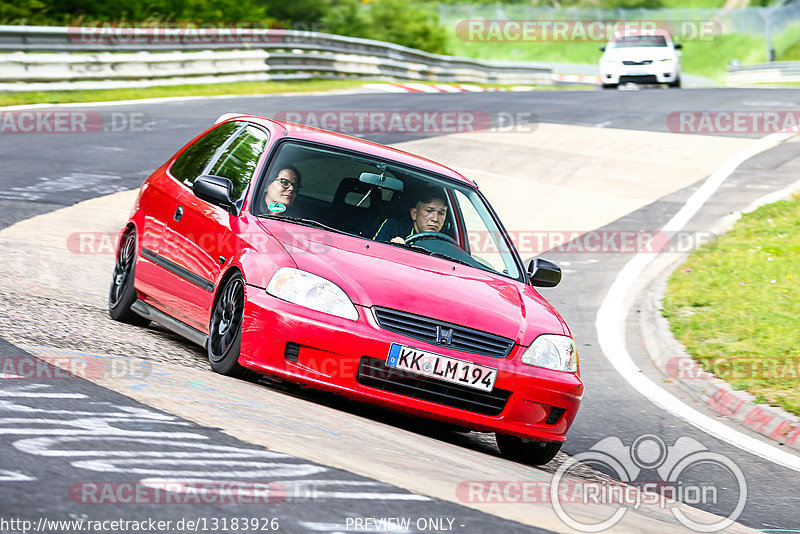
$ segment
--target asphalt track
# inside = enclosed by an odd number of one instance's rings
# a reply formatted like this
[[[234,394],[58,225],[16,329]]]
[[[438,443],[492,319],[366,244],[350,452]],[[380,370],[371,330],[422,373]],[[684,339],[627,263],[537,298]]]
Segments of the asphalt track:
[[[83,200],[136,187],[147,174],[221,113],[238,110],[267,115],[293,110],[466,110],[496,116],[520,116],[519,130],[542,131],[550,124],[668,133],[668,115],[677,110],[755,110],[794,109],[800,92],[795,90],[654,90],[630,92],[571,92],[435,95],[317,95],[260,97],[114,106],[103,111],[143,117],[149,128],[87,135],[29,134],[3,135],[0,150],[4,164],[0,189],[0,227]],[[654,434],[670,446],[680,437],[690,437],[730,459],[743,471],[748,483],[747,504],[737,521],[756,530],[800,528],[795,487],[798,473],[753,456],[664,413],[623,382],[599,351],[594,316],[608,287],[628,258],[623,254],[555,254],[550,256],[565,267],[565,280],[560,287],[542,292],[566,318],[579,342],[587,395],[563,451],[571,455],[585,453],[602,439],[617,436],[628,446],[641,435]],[[79,506],[63,498],[71,482],[88,480],[86,474],[58,457],[42,459],[8,444],[27,433],[9,429],[21,421],[4,419],[2,472],[2,516],[36,519],[45,515],[62,518],[76,513],[92,518],[120,516],[120,509],[109,505]],[[146,412],[129,425],[179,425],[217,445],[244,446],[226,435],[134,403],[120,395],[80,380],[37,383],[25,380],[26,393],[7,380],[3,384],[3,401],[33,406],[59,418],[58,409],[75,412],[86,409],[86,397],[94,407],[134,406]],[[796,181],[800,143],[785,143],[744,163],[691,222],[689,228],[700,230],[732,211],[743,208],[758,197]],[[388,512],[375,513],[374,498],[361,500],[332,498],[280,503],[269,508],[271,514],[281,516],[283,532],[341,529],[345,518],[388,516]],[[532,532],[533,527],[504,521],[492,515],[381,484],[370,491],[395,495],[390,514],[411,517],[457,518],[464,531],[484,532],[494,528]],[[629,212],[597,225],[606,230],[656,229],[668,220],[699,185],[696,179]],[[494,454],[491,448],[465,438],[443,435],[405,421],[398,428],[460,445],[471,453]],[[424,135],[374,133],[363,136],[382,143],[420,147],[437,132]],[[333,484],[367,484],[375,482],[320,465]],[[152,506],[127,506],[122,513],[127,517],[156,515]],[[193,506],[192,515],[234,515],[231,509]],[[185,505],[159,509],[164,518],[176,519],[187,516]],[[52,423],[36,422],[26,435],[60,435],[60,426],[45,432],[40,426]],[[724,516],[732,507],[730,500],[700,506]],[[725,474],[708,470],[698,472],[696,477],[725,484]],[[630,351],[641,345],[636,328],[627,328]],[[18,348],[4,344],[3,355],[20,355]],[[438,159],[457,168],[466,156],[448,161],[440,155]],[[393,423],[390,416],[375,414],[380,424]],[[734,145],[760,136],[752,134],[736,138]],[[660,164],[658,149],[651,154],[653,167]],[[101,480],[127,480],[106,474]],[[294,464],[308,463],[293,458],[282,461]],[[66,284],[78,273],[64,274]],[[245,458],[260,454],[238,451]],[[37,491],[25,491],[33,482]],[[243,514],[255,515],[245,506]],[[47,397],[47,391],[63,397]],[[14,401],[15,394],[27,401]],[[346,411],[348,406],[333,406]]]

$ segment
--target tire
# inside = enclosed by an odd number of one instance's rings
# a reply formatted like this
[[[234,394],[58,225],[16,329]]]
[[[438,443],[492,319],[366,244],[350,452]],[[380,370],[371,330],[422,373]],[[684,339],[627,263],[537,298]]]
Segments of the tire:
[[[211,369],[220,374],[237,378],[253,381],[257,381],[259,377],[257,373],[242,366],[238,362],[241,349],[241,338],[244,310],[244,299],[245,295],[244,280],[240,273],[236,273],[225,281],[215,298],[210,320],[207,352]]]
[[[603,89],[616,89],[618,86],[618,84],[612,84],[614,83],[609,84],[603,83],[602,86]]]
[[[502,455],[506,458],[530,465],[543,465],[549,462],[556,456],[560,449],[562,444],[561,442],[552,442],[529,440],[514,436],[496,433],[496,441]]]
[[[681,80],[682,79],[678,78],[674,81],[669,83],[668,86],[668,87],[673,88],[680,88],[681,86]]]
[[[130,227],[124,234],[120,244],[110,287],[108,304],[110,317],[117,321],[138,326],[146,326],[150,321],[132,311],[130,306],[138,299],[134,285],[137,245],[136,231]]]

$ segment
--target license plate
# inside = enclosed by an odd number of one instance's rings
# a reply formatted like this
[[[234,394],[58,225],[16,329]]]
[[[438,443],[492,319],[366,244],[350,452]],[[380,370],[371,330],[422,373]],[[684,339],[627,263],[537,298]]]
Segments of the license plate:
[[[497,369],[403,345],[392,343],[386,362],[387,366],[431,378],[449,382],[488,392],[492,391],[497,374]]]
[[[627,72],[627,75],[637,76],[640,75],[647,75],[648,71],[644,69],[632,69]]]

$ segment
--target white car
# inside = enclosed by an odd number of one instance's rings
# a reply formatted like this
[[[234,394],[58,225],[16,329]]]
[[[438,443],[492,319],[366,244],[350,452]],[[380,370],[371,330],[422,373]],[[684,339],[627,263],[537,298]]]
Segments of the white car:
[[[600,60],[600,70],[603,88],[613,88],[626,83],[651,84],[667,84],[671,87],[680,87],[681,77],[680,44],[675,44],[666,30],[652,30],[632,32],[615,33],[607,45],[599,48],[604,52]]]

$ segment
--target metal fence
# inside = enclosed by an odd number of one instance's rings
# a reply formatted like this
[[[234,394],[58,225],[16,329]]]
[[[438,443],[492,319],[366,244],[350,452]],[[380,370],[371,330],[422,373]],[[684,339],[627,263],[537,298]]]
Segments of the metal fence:
[[[223,28],[200,31],[175,28],[73,27],[0,26],[0,90],[8,91],[138,86],[280,79],[323,78],[344,78],[516,84],[552,84],[552,69],[545,64],[529,62],[486,61],[431,54],[389,43],[307,31]]]

